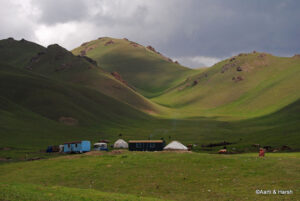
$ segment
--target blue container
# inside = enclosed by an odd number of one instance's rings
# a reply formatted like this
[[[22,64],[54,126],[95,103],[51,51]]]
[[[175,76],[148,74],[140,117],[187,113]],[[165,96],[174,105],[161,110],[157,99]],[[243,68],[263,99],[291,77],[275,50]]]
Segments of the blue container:
[[[90,141],[76,141],[72,142],[68,142],[64,143],[64,152],[67,153],[80,153],[89,152],[91,149],[91,145]]]

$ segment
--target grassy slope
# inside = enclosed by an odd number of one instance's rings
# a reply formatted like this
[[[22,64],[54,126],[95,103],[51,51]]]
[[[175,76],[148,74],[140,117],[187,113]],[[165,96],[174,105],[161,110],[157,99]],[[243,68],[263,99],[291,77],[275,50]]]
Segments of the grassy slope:
[[[200,145],[209,143],[227,141],[236,143],[226,147],[231,151],[246,152],[257,151],[250,145],[257,144],[272,146],[277,149],[284,145],[291,147],[295,151],[300,149],[299,123],[300,115],[300,106],[299,102],[293,104],[271,115],[259,118],[234,122],[230,121],[221,121],[207,118],[187,119],[183,120],[177,119],[159,119],[146,117],[142,114],[132,112],[116,108],[120,112],[124,112],[124,114],[133,114],[124,118],[116,116],[115,111],[110,111],[106,108],[102,107],[95,111],[88,111],[87,114],[94,115],[102,115],[94,120],[89,120],[86,125],[68,126],[44,117],[29,110],[27,105],[21,102],[21,107],[4,99],[0,99],[2,107],[0,110],[0,147],[11,147],[13,150],[0,150],[0,158],[10,157],[14,160],[22,160],[27,158],[40,157],[44,158],[49,156],[39,152],[39,150],[45,150],[48,145],[56,144],[60,144],[66,141],[85,139],[95,142],[101,139],[108,139],[113,142],[119,138],[119,133],[123,134],[122,138],[126,140],[135,139],[148,139],[149,135],[153,139],[159,139],[163,136],[167,141],[174,140],[178,140],[185,144],[194,143],[199,145],[196,149],[203,151]],[[221,147],[216,147],[210,150],[216,153]],[[84,105],[79,104],[79,109],[87,110]],[[65,105],[65,112],[68,112],[69,106]],[[81,114],[81,110],[76,109],[74,112]],[[52,115],[61,111],[52,111]],[[86,119],[78,117],[81,122]],[[90,105],[90,102],[85,102]],[[55,103],[59,105],[62,103]]]
[[[41,190],[52,194],[58,192],[59,197],[65,190],[66,196],[61,200],[68,200],[70,193],[74,193],[74,188],[86,189],[91,188],[97,191],[79,190],[81,192],[87,192],[86,197],[93,196],[99,191],[113,193],[124,193],[139,196],[146,196],[174,200],[244,200],[296,200],[299,194],[299,158],[299,153],[267,154],[265,159],[257,158],[257,154],[223,155],[188,153],[130,153],[126,152],[120,155],[107,154],[98,156],[76,155],[32,162],[13,163],[0,165],[0,181],[5,182],[0,185],[1,199],[15,197],[11,192],[11,189],[17,188],[28,197],[34,197],[32,190],[26,194],[26,190],[37,188],[31,185],[40,185]],[[269,190],[267,189],[293,190],[294,195],[255,195],[257,189]],[[19,185],[5,185],[5,183],[19,183]],[[61,186],[68,187],[59,189],[52,186]]]
[[[277,57],[270,55],[266,55],[262,58],[260,57],[261,53],[252,53],[241,56],[237,56],[235,61],[225,60],[204,71],[197,75],[192,76],[176,88],[171,91],[153,99],[152,100],[160,104],[166,105],[174,109],[176,113],[183,117],[194,116],[233,116],[247,118],[257,117],[272,113],[296,101],[300,98],[300,67],[300,59],[297,57],[287,58]],[[231,64],[235,63],[235,67],[229,67],[229,69],[221,74],[222,69],[225,64]],[[242,76],[243,81],[233,81],[232,78]],[[244,71],[239,72],[235,69],[240,65]],[[198,81],[197,85],[193,86],[193,81]]]
[[[115,193],[111,193],[103,192],[92,189],[85,189],[73,188],[58,186],[46,186],[27,184],[12,184],[0,183],[0,196],[1,200],[17,201],[21,200],[32,201],[58,201],[56,200],[65,201],[93,201],[97,200],[106,201],[156,201],[164,201],[156,198],[150,198],[125,194]]]
[[[0,156],[14,156],[19,149],[28,149],[33,156],[38,149],[43,149],[50,144],[57,144],[70,140],[86,139],[94,141],[105,138],[112,140],[118,139],[118,133],[123,133],[123,139],[143,139],[147,138],[158,139],[162,137],[180,140],[184,143],[191,143],[204,144],[223,141],[237,142],[232,146],[242,151],[251,151],[251,144],[256,143],[278,147],[285,145],[291,146],[296,151],[300,146],[299,133],[299,101],[284,108],[298,96],[297,86],[299,76],[297,67],[299,58],[279,58],[268,56],[262,61],[271,66],[256,66],[247,72],[236,72],[234,68],[227,71],[223,74],[219,72],[225,61],[187,80],[185,84],[190,83],[198,78],[199,84],[193,87],[187,87],[180,91],[176,89],[154,100],[164,104],[168,101],[173,109],[162,118],[150,117],[121,102],[107,96],[95,87],[88,84],[78,84],[75,76],[87,73],[87,78],[95,75],[95,80],[105,75],[94,67],[89,69],[86,62],[76,57],[57,46],[52,46],[47,49],[48,53],[37,62],[32,65],[32,71],[12,67],[6,64],[1,64],[0,75],[1,101],[4,105],[1,109],[1,125],[0,146],[13,146],[13,151],[0,151]],[[255,109],[260,107],[259,116],[252,119],[231,121],[225,118],[221,120],[213,116],[224,115],[236,115],[241,107],[247,114],[238,114],[240,116],[252,117],[251,110]],[[58,123],[58,119],[63,116],[79,120],[79,125],[71,127]],[[249,62],[258,57],[259,53],[237,58],[242,65],[244,61],[251,67]],[[56,66],[71,61],[73,67],[55,73]],[[237,76],[240,73],[246,79],[236,84],[231,80],[232,76]],[[270,90],[274,92],[269,97],[264,95]],[[270,102],[276,94],[280,95],[274,102]],[[262,115],[276,110],[280,111],[264,116]],[[203,92],[208,92],[205,97],[199,97]],[[239,104],[241,100],[250,102],[246,104]],[[36,49],[46,51],[41,47],[36,45]],[[63,55],[62,59],[56,59],[58,55]],[[203,79],[205,73],[209,74],[207,78]],[[14,44],[23,43],[10,41]],[[281,79],[280,86],[276,83]],[[213,107],[207,111],[206,107]],[[222,106],[223,101],[228,103]],[[284,94],[287,99],[282,99]],[[184,98],[190,98],[187,102]],[[274,107],[269,108],[266,104]],[[98,71],[101,76],[97,76]],[[13,62],[12,58],[8,60]]]
[[[104,70],[111,72],[116,71],[120,73],[122,77],[138,90],[143,95],[147,97],[152,97],[161,94],[168,89],[175,86],[185,79],[189,75],[196,73],[197,71],[186,68],[178,64],[171,62],[165,57],[143,46],[131,42],[124,39],[116,39],[105,37],[90,42],[77,48],[72,51],[75,55],[79,55],[82,50],[92,49],[87,51],[87,56],[97,61]],[[115,42],[112,44],[104,45],[109,41]]]
[[[154,113],[159,112],[159,107],[154,104],[122,83],[117,80],[108,73],[104,72],[101,68],[94,65],[82,58],[74,56],[74,55],[58,45],[52,45],[47,48],[45,48],[34,43],[26,41],[17,41],[12,39],[0,40],[0,61],[22,69],[26,69],[30,68],[31,71],[45,76],[75,84],[86,86],[93,88],[100,92],[117,99],[145,112],[150,112]],[[30,59],[36,56],[39,52],[43,52],[45,54],[40,55],[37,59],[30,63]]]
[[[70,140],[89,139],[98,140],[101,138],[107,138],[107,134],[115,133],[115,138],[123,125],[130,125],[133,127],[137,126],[139,121],[146,121],[151,118],[145,114],[124,103],[120,102],[93,89],[85,87],[69,84],[38,75],[29,71],[24,70],[1,64],[0,73],[0,120],[0,147],[13,147],[13,151],[0,151],[1,156],[16,158],[25,156],[24,150],[34,154],[41,149],[45,149],[46,145],[59,144]],[[71,117],[78,120],[78,124],[71,127],[59,122],[60,117]]]

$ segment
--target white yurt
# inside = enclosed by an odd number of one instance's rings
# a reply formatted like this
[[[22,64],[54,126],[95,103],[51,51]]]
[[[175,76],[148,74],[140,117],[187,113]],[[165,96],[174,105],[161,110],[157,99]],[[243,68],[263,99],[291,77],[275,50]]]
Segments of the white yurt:
[[[189,149],[181,143],[177,141],[172,141],[172,142],[168,144],[168,145],[164,147],[164,150],[175,150],[186,151]]]
[[[123,149],[121,148],[127,149],[128,147],[128,143],[122,139],[118,139],[114,144],[113,148],[114,147],[116,149]]]

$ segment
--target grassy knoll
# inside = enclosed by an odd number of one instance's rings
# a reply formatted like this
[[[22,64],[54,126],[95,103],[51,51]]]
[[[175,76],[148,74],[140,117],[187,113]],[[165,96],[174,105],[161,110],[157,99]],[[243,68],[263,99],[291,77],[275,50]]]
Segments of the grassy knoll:
[[[149,97],[158,96],[168,89],[175,86],[186,79],[187,76],[198,72],[195,70],[189,69],[171,61],[162,55],[141,45],[135,43],[124,39],[117,39],[106,37],[83,44],[72,51],[75,55],[79,55],[83,51],[85,51],[87,56],[96,60],[103,69],[109,72],[117,71],[144,96]]]
[[[87,58],[75,56],[70,52],[56,44],[48,46],[47,48],[43,47],[28,41],[19,41],[11,39],[4,40],[0,40],[0,73],[7,73],[8,70],[10,74],[16,73],[28,75],[29,74],[33,74],[52,79],[54,86],[56,82],[64,82],[68,84],[83,86],[95,89],[96,91],[111,97],[145,112],[150,112],[154,113],[159,112],[158,106],[148,100],[126,85],[114,78],[113,76],[106,72],[93,61]],[[14,84],[14,79],[8,80],[4,80],[10,85]],[[28,84],[27,88],[31,89],[34,87]]]
[[[162,95],[150,100],[174,109],[174,113],[178,113],[181,117],[204,116],[232,117],[237,119],[242,118],[250,118],[257,117],[272,113],[300,99],[300,67],[299,69],[300,59],[297,57],[286,58],[278,57],[263,53],[249,53],[234,57],[234,60],[230,59],[225,60],[207,69],[196,75],[192,76],[175,88]]]
[[[299,195],[300,161],[299,153],[281,153],[269,154],[263,159],[257,157],[257,153],[253,154],[227,155],[219,155],[199,153],[165,153],[159,152],[155,153],[125,152],[119,155],[109,153],[102,155],[70,155],[56,158],[30,162],[24,162],[5,164],[0,165],[1,199],[15,198],[11,191],[19,192],[35,201],[35,195],[33,189],[40,188],[42,194],[46,193],[55,196],[59,196],[66,191],[65,201],[75,193],[75,189],[92,189],[96,190],[79,190],[89,198],[96,195],[98,191],[112,193],[118,193],[174,200],[290,200],[296,200]],[[255,189],[270,190],[293,190],[293,195],[256,195]],[[63,186],[68,188],[58,189],[52,186]]]

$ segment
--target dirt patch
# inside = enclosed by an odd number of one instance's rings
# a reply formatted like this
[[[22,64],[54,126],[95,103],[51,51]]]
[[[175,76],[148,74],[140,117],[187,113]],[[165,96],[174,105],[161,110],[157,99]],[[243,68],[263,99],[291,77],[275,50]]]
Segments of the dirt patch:
[[[114,44],[114,41],[112,40],[107,41],[104,45],[104,46],[108,46],[109,45]]]
[[[111,152],[101,151],[93,151],[87,152],[83,155],[95,156],[104,155],[119,155],[124,153],[126,151],[122,150],[112,150]]]
[[[87,42],[83,43],[82,42],[81,46],[85,46],[89,43]]]
[[[134,88],[129,85],[127,81],[123,79],[121,75],[117,72],[115,71],[116,72],[112,72],[111,74],[114,78],[118,80],[130,88],[134,90],[136,90]]]
[[[259,58],[264,58],[268,55],[266,53],[262,53],[257,56]]]
[[[242,67],[240,66],[239,66],[235,69],[239,72],[243,71]]]
[[[237,59],[235,58],[237,57],[232,57],[232,59],[231,57],[229,61],[232,62]]]
[[[284,145],[279,149],[284,151],[288,150],[292,150],[292,148],[286,145]]]
[[[296,54],[292,57],[296,58],[300,58],[300,54]]]
[[[155,111],[151,110],[144,110],[146,113],[151,114],[157,114]]]
[[[201,147],[211,147],[224,146],[234,144],[234,143],[223,141],[225,142],[214,143],[206,144],[202,144]]]
[[[236,67],[237,64],[235,63],[228,63],[224,65],[223,64],[221,71],[221,73],[223,73],[234,67]]]
[[[25,161],[31,161],[44,159],[45,158],[36,157],[34,158],[30,158]]]
[[[155,48],[149,45],[150,46],[145,47],[148,49],[154,52],[156,52]]]
[[[83,155],[88,155],[91,156],[89,155],[94,156],[102,155],[106,154],[102,151],[89,151],[91,152],[87,152]]]
[[[80,56],[85,56],[86,55],[86,51],[85,50],[81,50],[83,51],[80,51]]]
[[[0,157],[0,161],[5,162],[13,160],[12,159],[8,157],[6,158],[4,158]]]
[[[184,150],[164,150],[160,152],[164,153],[192,153],[192,151]]]
[[[237,76],[236,79],[234,76],[233,80],[236,82],[238,82],[243,80],[245,79],[241,76]]]
[[[81,56],[85,56],[88,52],[94,49],[99,45],[95,44],[93,45],[88,46],[84,45],[83,47],[86,47],[82,50],[81,50],[79,55]]]
[[[13,149],[10,147],[2,147],[1,146],[0,151],[8,151]]]
[[[237,55],[239,56],[237,57],[247,56],[247,53],[241,53]]]
[[[198,84],[198,80],[194,80],[192,86],[194,86]]]
[[[63,117],[63,116],[59,118],[59,122],[60,122],[67,125],[72,126],[77,125],[78,124],[78,120],[74,118],[70,117]]]
[[[67,63],[64,63],[59,66],[60,67],[55,68],[55,72],[57,72],[68,69],[72,67],[72,65]]]
[[[130,42],[130,45],[134,47],[139,47],[140,45],[139,44],[134,42]]]

